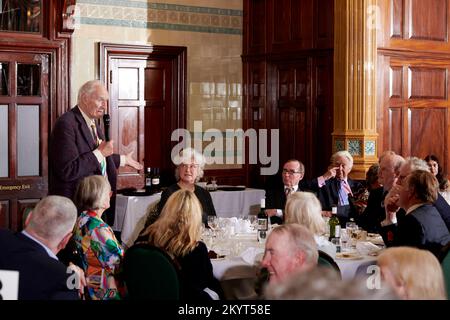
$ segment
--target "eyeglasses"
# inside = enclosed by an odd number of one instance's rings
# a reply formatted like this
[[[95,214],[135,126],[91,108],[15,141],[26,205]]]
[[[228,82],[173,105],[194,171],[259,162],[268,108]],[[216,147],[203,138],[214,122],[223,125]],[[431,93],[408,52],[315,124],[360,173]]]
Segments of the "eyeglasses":
[[[286,169],[283,169],[282,172],[282,174],[287,174],[292,176],[293,175],[298,173],[299,174],[303,173],[299,171],[290,170]]]
[[[180,163],[180,167],[185,169],[189,168],[190,169],[198,169],[199,165],[197,164],[186,164],[182,163],[181,165]]]

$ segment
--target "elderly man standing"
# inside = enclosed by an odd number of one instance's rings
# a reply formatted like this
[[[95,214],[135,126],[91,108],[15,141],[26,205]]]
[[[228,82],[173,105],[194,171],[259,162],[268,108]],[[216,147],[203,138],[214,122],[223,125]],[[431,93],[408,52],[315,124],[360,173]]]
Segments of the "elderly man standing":
[[[109,93],[100,81],[94,80],[85,83],[80,89],[78,95],[78,105],[58,118],[51,133],[49,145],[49,194],[60,195],[72,198],[77,184],[82,178],[92,175],[102,175],[108,178],[113,192],[116,190],[117,174],[118,167],[128,165],[138,170],[142,170],[142,165],[132,158],[132,152],[126,155],[113,154],[113,141],[105,141],[104,135],[96,120],[101,118],[106,111]],[[112,199],[111,208],[111,213],[105,215],[107,222],[112,225],[114,218],[114,199]]]
[[[322,210],[327,211],[331,211],[332,206],[337,206],[337,213],[341,226],[344,227],[349,218],[358,216],[352,201],[353,194],[362,187],[361,183],[352,180],[348,176],[353,166],[353,158],[349,152],[345,150],[334,153],[330,161],[331,163],[329,171],[318,179],[319,186],[320,190],[318,195],[322,205]]]
[[[56,254],[65,246],[72,235],[72,231],[77,217],[77,209],[71,200],[60,196],[48,196],[40,201],[28,216],[25,229],[20,233],[14,234],[7,230],[0,230],[0,269],[13,270],[19,271],[19,300],[67,300],[78,299],[77,288],[83,288],[86,283],[83,272],[75,266],[71,267],[77,272],[77,277],[73,276],[71,271],[62,263],[58,261]]]
[[[388,214],[383,224],[392,233],[391,240],[391,244],[399,246],[411,246],[429,250],[437,255],[443,246],[450,242],[450,234],[439,212],[433,204],[436,200],[438,195],[438,183],[436,179],[429,171],[421,170],[416,170],[403,177],[400,175],[401,184],[395,185],[396,197],[398,200],[398,205],[406,211],[405,215],[396,217],[398,223],[392,224],[395,222],[394,215]]]
[[[317,246],[312,233],[304,226],[297,224],[286,224],[274,228],[269,235],[265,247],[265,253],[261,265],[269,271],[269,283],[277,283],[284,279],[295,272],[307,272],[315,267],[318,261],[318,253]]]

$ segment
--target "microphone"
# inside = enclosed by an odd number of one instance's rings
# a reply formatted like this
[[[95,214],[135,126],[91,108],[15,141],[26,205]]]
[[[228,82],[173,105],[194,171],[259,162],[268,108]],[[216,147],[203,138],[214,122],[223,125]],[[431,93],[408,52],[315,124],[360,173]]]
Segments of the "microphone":
[[[110,118],[109,114],[106,114],[106,112],[103,116],[103,121],[105,133],[105,141],[110,141]]]

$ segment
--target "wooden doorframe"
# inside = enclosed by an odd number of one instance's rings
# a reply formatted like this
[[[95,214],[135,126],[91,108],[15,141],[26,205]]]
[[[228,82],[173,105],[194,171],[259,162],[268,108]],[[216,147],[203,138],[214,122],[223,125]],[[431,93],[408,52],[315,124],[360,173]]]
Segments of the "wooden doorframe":
[[[113,81],[112,76],[110,72],[113,68],[113,61],[118,60],[132,60],[151,61],[155,62],[160,61],[169,61],[171,70],[170,95],[167,100],[170,100],[170,114],[164,122],[165,128],[172,132],[176,129],[181,128],[185,129],[187,121],[187,47],[131,45],[125,44],[99,43],[99,55],[100,79],[110,91],[111,98]],[[134,175],[125,174],[126,178],[121,180],[119,176],[118,186],[125,187],[133,186],[139,188],[139,182],[143,180],[143,171]],[[167,175],[166,180],[173,176],[173,166],[170,160],[170,150],[162,150],[163,163],[166,165],[159,168],[162,170],[161,174]],[[147,133],[147,129],[143,127],[144,133],[139,139],[138,144],[146,146],[146,140],[144,137]],[[149,150],[145,146],[143,152],[143,157],[138,160],[143,160],[146,166],[150,165],[146,161]],[[170,133],[165,141],[161,143],[170,143]],[[108,108],[111,113],[113,105],[110,103]],[[173,142],[173,146],[178,142]]]
[[[174,70],[177,70],[176,81],[173,85],[176,91],[172,98],[174,103],[177,107],[177,124],[179,128],[186,128],[187,108],[187,48],[174,46],[153,46],[139,45],[121,44],[107,43],[99,42],[99,54],[100,80],[108,87],[110,76],[108,72],[109,68],[109,59],[114,58],[147,58],[152,59],[165,58],[169,58],[174,61],[175,66]]]

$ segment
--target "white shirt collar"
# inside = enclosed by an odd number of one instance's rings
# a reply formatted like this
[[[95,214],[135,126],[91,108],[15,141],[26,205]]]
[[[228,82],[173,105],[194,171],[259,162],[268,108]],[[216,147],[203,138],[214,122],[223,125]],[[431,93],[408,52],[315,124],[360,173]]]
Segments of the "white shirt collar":
[[[21,233],[23,234],[32,240],[36,242],[44,248],[49,256],[54,259],[59,260],[57,256],[44,244],[28,233],[24,230]]]
[[[292,192],[297,192],[298,189],[298,185],[295,185],[291,188],[293,188]],[[285,190],[289,188],[288,186],[284,186],[284,188]]]
[[[92,123],[93,124],[95,125],[95,119],[92,119],[84,112],[83,111],[80,107],[78,107],[85,121],[89,128],[91,128]]]

